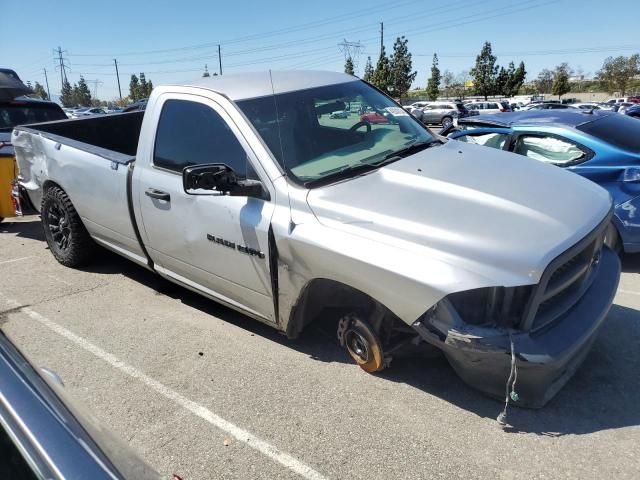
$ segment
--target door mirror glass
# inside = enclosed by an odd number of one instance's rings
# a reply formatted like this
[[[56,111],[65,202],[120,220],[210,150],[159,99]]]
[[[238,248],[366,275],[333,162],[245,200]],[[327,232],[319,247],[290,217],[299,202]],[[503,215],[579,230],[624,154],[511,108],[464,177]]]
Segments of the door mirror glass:
[[[261,182],[257,180],[247,179],[239,179],[232,168],[225,164],[216,164],[196,165],[184,168],[183,173],[183,187],[186,194],[193,195],[211,195],[217,193],[222,195],[256,197],[257,198],[268,199],[268,194],[263,187]]]

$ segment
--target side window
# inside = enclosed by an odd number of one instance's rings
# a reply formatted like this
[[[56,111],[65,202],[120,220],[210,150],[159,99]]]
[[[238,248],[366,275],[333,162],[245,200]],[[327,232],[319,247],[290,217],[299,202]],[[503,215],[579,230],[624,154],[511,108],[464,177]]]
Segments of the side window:
[[[185,167],[199,164],[224,163],[231,167],[239,177],[246,178],[248,167],[247,155],[237,138],[220,115],[208,106],[196,102],[180,100],[167,100],[163,106],[156,135],[153,162],[155,166],[178,172],[182,172]]]
[[[554,137],[529,135],[522,135],[517,139],[514,152],[537,160],[562,166],[572,164],[586,157],[586,153],[575,144],[567,140]]]
[[[455,139],[463,142],[481,145],[490,147],[498,149],[503,149],[508,138],[508,134],[488,132],[490,133],[473,134],[469,134],[461,136]]]

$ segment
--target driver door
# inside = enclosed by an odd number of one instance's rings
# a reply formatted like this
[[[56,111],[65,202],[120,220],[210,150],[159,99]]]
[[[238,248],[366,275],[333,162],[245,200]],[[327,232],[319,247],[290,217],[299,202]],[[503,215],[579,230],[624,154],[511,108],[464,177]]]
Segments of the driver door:
[[[186,166],[215,163],[223,163],[231,167],[239,178],[259,179],[267,189],[268,180],[248,145],[231,119],[220,105],[203,97],[171,94],[171,98],[161,98],[156,108],[161,108],[153,150],[149,152],[148,164],[138,172],[138,198],[146,246],[158,272],[183,284],[233,306],[239,307],[254,317],[275,322],[268,262],[268,232],[274,208],[272,201],[257,198],[229,196],[214,191],[203,195],[188,195],[183,188],[182,171]]]

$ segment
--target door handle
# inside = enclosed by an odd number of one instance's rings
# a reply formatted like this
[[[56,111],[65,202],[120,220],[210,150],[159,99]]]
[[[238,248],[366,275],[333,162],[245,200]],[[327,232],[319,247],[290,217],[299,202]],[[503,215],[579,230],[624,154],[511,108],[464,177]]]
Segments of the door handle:
[[[149,197],[169,202],[170,200],[170,194],[166,192],[154,189],[155,188],[150,188],[145,191],[145,195],[149,196]]]

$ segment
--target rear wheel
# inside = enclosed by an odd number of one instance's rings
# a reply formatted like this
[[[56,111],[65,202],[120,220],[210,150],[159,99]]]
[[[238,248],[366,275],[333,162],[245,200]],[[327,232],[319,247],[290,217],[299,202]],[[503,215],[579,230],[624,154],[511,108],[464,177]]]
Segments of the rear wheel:
[[[445,117],[441,121],[443,129],[446,128],[450,127],[453,123],[453,121],[452,117],[447,117],[449,116]]]
[[[78,267],[87,263],[94,253],[95,245],[66,193],[60,187],[51,187],[46,190],[42,199],[41,219],[47,244],[57,261],[63,265],[70,267]]]

